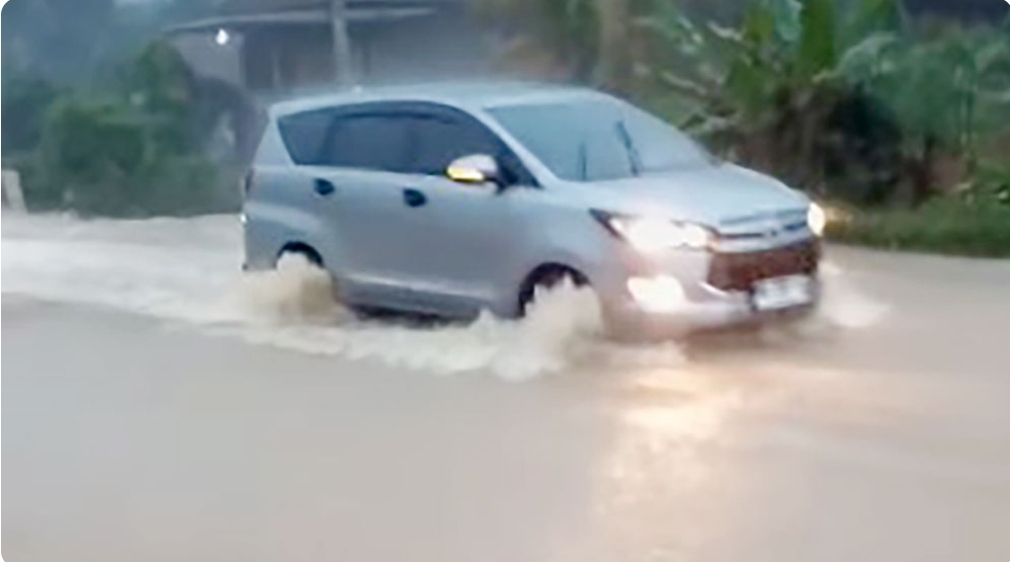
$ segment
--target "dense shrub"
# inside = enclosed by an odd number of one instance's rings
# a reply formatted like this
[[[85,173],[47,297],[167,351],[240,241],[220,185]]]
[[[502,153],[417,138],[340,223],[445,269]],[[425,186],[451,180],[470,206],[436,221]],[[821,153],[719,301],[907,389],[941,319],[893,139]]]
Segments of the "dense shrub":
[[[131,216],[196,213],[214,209],[217,189],[216,175],[212,166],[202,158],[170,149],[159,142],[159,127],[150,116],[123,105],[64,100],[54,107],[48,118],[41,145],[31,159],[22,162],[26,197],[32,208],[40,210],[71,209],[84,214]]]
[[[641,72],[646,78],[695,102],[692,115],[682,123],[729,157],[765,170],[816,194],[864,205],[920,204],[934,194],[952,191],[971,178],[978,154],[1010,119],[1010,21],[1001,29],[962,30],[958,27],[926,37],[906,20],[899,0],[853,0],[840,6],[830,0],[754,0],[738,27],[695,23],[666,0],[655,0],[655,11],[638,24],[652,36],[652,51]]]
[[[848,220],[832,223],[827,234],[834,240],[896,250],[910,250],[985,257],[1010,257],[1010,206],[992,201],[971,203],[955,195],[934,197],[916,209],[855,210]]]
[[[77,91],[48,99],[32,98],[39,107],[49,101],[34,138],[25,138],[24,146],[35,145],[29,153],[6,159],[5,165],[13,165],[22,172],[26,201],[31,208],[39,210],[71,210],[90,215],[132,216],[199,213],[226,210],[235,206],[235,188],[203,155],[203,142],[209,126],[201,121],[215,121],[197,106],[195,82],[179,54],[167,44],[154,43],[121,72],[117,81],[98,91]]]
[[[697,101],[694,112],[681,124],[706,139],[711,146],[728,157],[775,174],[794,185],[828,197],[864,204],[884,202],[904,171],[901,155],[902,132],[894,112],[859,84],[849,80],[839,71],[854,59],[872,58],[886,43],[879,38],[900,24],[901,14],[896,0],[861,0],[851,11],[840,11],[832,0],[756,0],[750,4],[738,28],[696,23],[666,0],[656,0],[654,13],[637,24],[653,38],[649,64],[640,69],[643,77]]]

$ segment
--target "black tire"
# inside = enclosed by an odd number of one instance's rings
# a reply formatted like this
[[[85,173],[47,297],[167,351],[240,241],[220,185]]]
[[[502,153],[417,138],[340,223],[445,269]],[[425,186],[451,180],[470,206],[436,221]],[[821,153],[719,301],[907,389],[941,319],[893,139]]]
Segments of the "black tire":
[[[300,243],[291,243],[284,246],[278,254],[277,264],[286,256],[299,256],[303,257],[311,264],[317,267],[323,268],[323,261],[321,256],[313,247]]]
[[[551,265],[541,267],[534,271],[527,279],[520,291],[519,298],[519,317],[525,316],[527,309],[535,300],[537,289],[552,289],[569,279],[577,287],[588,286],[588,280],[585,275],[570,267],[558,265]]]

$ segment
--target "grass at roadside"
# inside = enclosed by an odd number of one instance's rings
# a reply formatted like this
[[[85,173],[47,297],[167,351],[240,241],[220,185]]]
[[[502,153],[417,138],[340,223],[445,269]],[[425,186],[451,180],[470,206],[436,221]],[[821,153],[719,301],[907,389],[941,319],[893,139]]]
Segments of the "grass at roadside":
[[[985,257],[1010,257],[1010,205],[991,202],[984,204],[970,204],[956,197],[935,198],[918,209],[874,210],[850,211],[845,218],[834,222],[828,228],[828,238],[834,241],[894,250],[918,251],[954,255]]]

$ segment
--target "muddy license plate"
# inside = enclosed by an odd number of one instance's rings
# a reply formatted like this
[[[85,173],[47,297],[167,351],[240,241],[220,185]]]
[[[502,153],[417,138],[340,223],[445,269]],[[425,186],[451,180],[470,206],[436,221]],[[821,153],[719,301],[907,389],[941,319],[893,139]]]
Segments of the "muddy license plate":
[[[752,301],[756,310],[767,311],[779,310],[811,304],[813,298],[813,291],[811,277],[799,275],[763,280],[755,283],[753,292]]]

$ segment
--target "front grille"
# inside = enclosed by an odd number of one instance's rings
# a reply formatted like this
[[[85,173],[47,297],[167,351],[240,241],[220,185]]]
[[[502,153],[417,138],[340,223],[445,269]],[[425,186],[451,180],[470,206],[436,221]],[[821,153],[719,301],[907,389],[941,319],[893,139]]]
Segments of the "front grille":
[[[817,273],[821,245],[816,241],[807,241],[802,243],[766,251],[734,254],[729,253],[715,254],[709,274],[709,285],[725,291],[750,291],[756,281],[793,275],[813,275]]]

